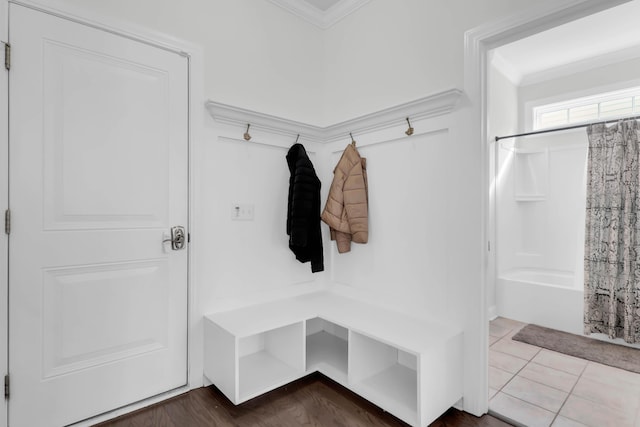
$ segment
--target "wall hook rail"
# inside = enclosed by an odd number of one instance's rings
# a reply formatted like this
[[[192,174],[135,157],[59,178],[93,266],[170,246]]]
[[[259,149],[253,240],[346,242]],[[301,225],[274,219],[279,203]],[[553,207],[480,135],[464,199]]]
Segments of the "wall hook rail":
[[[409,136],[413,135],[414,131],[414,129],[411,125],[409,118],[408,116],[406,119],[409,127],[408,128],[405,132],[406,135]]]
[[[246,141],[249,141],[251,139],[251,135],[249,134],[250,124],[247,124],[247,128],[246,131],[243,136]]]

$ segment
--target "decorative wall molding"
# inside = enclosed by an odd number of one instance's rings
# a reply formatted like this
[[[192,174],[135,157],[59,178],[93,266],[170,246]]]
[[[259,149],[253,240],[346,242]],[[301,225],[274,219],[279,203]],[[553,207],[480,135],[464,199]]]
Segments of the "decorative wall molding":
[[[407,123],[405,120],[407,116],[413,121],[444,115],[454,111],[464,93],[456,88],[442,92],[339,123],[326,127],[321,127],[262,113],[208,100],[205,105],[212,117],[219,122],[244,127],[249,123],[252,129],[259,129],[272,133],[292,137],[300,134],[302,138],[315,142],[326,143],[347,138],[350,132],[355,136]]]
[[[322,29],[329,28],[345,17],[367,4],[371,0],[341,0],[324,11],[304,1],[296,0],[268,0],[291,13],[313,24]]]
[[[451,89],[445,91],[369,114],[332,125],[324,129],[324,142],[331,142],[342,139],[351,132],[354,136],[384,129],[401,124],[406,126],[406,118],[409,117],[412,122],[448,114],[455,110],[463,95],[463,91],[456,89]]]
[[[291,120],[268,114],[216,102],[209,100],[204,104],[212,116],[217,122],[245,127],[250,124],[252,129],[259,129],[271,133],[295,138],[299,134],[306,139],[316,142],[323,142],[323,128],[297,121]]]

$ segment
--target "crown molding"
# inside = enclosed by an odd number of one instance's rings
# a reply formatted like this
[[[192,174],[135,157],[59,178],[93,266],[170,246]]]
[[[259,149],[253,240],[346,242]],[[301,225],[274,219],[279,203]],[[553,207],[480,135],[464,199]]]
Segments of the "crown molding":
[[[296,0],[269,0],[270,2],[311,23],[322,29],[329,28],[350,14],[367,4],[371,0],[342,0],[335,4],[325,11],[323,11],[304,1]]]
[[[299,134],[308,140],[316,142],[323,142],[323,134],[324,128],[255,111],[216,102],[209,100],[204,104],[211,115],[217,122],[244,127],[250,124],[252,129],[259,129],[274,134],[290,137],[294,137]]]
[[[270,133],[291,137],[299,135],[305,139],[316,142],[325,143],[343,139],[351,133],[355,136],[389,128],[405,122],[407,117],[414,121],[448,114],[454,110],[462,97],[463,92],[457,89],[452,89],[442,92],[349,120],[326,127],[322,127],[233,106],[209,100],[204,104],[215,121],[245,128],[248,123],[253,128],[260,129]]]
[[[358,135],[385,129],[402,124],[406,124],[406,118],[415,121],[447,114],[454,111],[464,93],[457,89],[451,89],[412,101],[387,108],[383,110],[365,115],[329,126],[324,129],[324,142],[332,142],[339,139],[343,139],[350,133]]]

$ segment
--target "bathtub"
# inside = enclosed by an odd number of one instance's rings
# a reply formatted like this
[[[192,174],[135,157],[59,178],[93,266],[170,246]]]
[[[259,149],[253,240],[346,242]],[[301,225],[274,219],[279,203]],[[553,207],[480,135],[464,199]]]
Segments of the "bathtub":
[[[501,278],[513,282],[521,282],[544,286],[553,286],[557,287],[570,288],[574,287],[574,277],[573,273],[554,271],[555,270],[517,269],[515,270],[511,270],[501,275]]]
[[[527,323],[534,323],[542,326],[577,334],[583,334],[583,298],[584,292],[581,284],[581,280],[577,280],[572,273],[538,269],[515,269],[506,271],[499,275],[496,282],[496,315],[505,317]]]

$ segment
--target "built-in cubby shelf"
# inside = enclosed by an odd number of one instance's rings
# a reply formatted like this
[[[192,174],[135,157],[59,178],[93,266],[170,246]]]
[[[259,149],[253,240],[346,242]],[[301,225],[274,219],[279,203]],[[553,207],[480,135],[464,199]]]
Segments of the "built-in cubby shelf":
[[[358,333],[353,332],[350,337],[351,341],[350,381],[354,389],[364,397],[380,406],[384,405],[388,412],[394,413],[397,417],[409,423],[414,423],[418,416],[418,391],[417,356],[403,351],[393,346],[378,341]]]
[[[291,325],[285,326],[247,337],[239,339],[238,346],[239,355],[238,368],[239,385],[238,390],[240,402],[257,396],[273,389],[274,384],[281,385],[299,377],[304,373],[304,354],[302,348],[304,338],[302,322]]]
[[[341,384],[346,385],[348,377],[348,330],[342,327],[317,317],[307,321],[306,352],[306,368],[308,372],[312,372],[319,371]]]
[[[214,384],[236,405],[317,370],[413,426],[426,426],[462,398],[462,332],[458,329],[439,322],[413,318],[404,314],[328,292],[318,292],[302,296],[205,316],[205,375]]]

